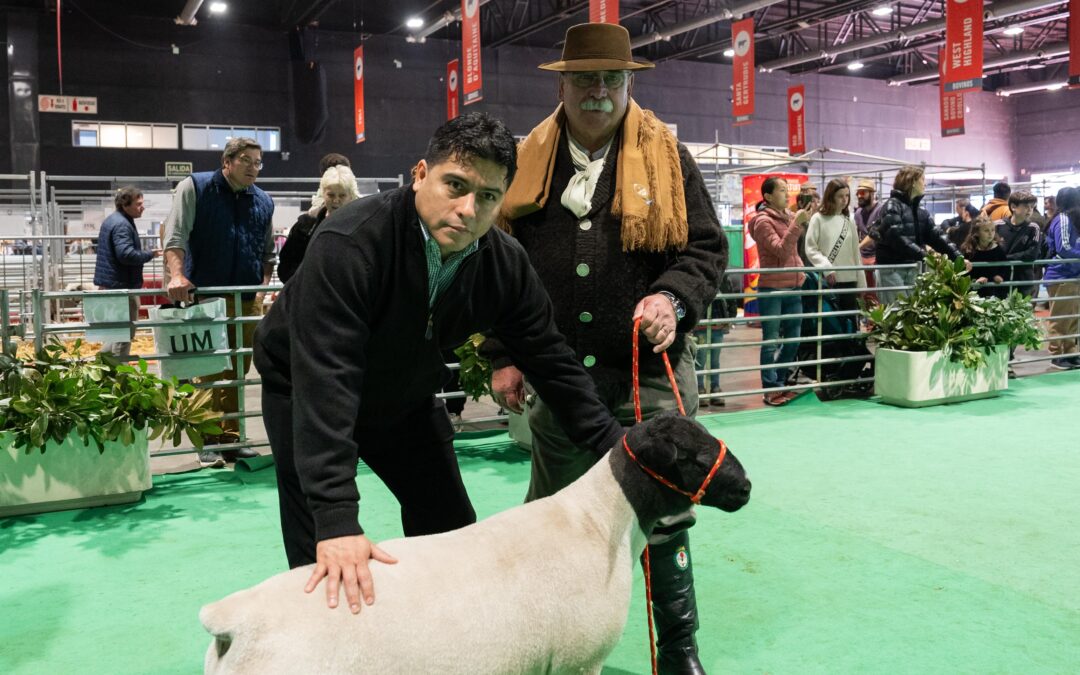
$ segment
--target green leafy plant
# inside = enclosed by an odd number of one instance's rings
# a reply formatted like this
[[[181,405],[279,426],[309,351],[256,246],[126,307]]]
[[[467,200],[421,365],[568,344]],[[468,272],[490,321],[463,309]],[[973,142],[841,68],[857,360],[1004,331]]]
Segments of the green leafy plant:
[[[878,347],[906,351],[944,351],[952,361],[961,362],[965,367],[974,368],[984,364],[987,351],[1000,344],[1011,348],[1022,346],[1034,350],[1039,348],[1041,335],[1029,298],[1013,290],[1006,299],[980,297],[973,289],[973,281],[965,270],[964,260],[949,261],[945,256],[931,255],[926,258],[927,271],[917,277],[912,291],[888,305],[880,305],[863,313],[872,323],[870,338]]]
[[[482,334],[477,333],[470,336],[468,340],[453,351],[459,358],[460,367],[459,374],[459,381],[463,391],[475,400],[479,400],[483,396],[491,394],[491,378],[493,370],[490,361],[476,351],[486,339]]]
[[[146,361],[141,360],[134,366],[120,363],[110,355],[98,355],[92,359],[80,359],[78,354],[81,343],[79,339],[69,349],[58,343],[49,344],[33,359],[20,358],[13,353],[0,354],[0,425],[0,430],[14,434],[16,447],[25,447],[27,454],[37,447],[43,453],[49,440],[61,442],[74,430],[87,447],[92,440],[101,453],[108,441],[133,444],[136,431],[147,429],[148,440],[163,438],[178,446],[184,434],[198,448],[202,449],[204,435],[222,433],[217,420],[220,414],[209,409],[210,390],[197,390],[189,384],[180,386],[175,379],[166,381],[149,372]]]

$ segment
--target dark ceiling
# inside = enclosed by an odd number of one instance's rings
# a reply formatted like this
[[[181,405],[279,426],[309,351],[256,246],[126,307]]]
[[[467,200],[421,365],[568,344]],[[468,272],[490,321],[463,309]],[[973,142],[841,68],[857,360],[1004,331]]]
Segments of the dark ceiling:
[[[756,29],[756,65],[763,70],[840,73],[904,83],[936,82],[937,52],[944,40],[944,0],[787,0],[779,2],[736,0],[620,0],[621,23],[630,31],[638,57],[658,62],[674,59],[723,63],[730,60],[722,54],[730,45],[731,14],[754,17]],[[459,39],[460,25],[449,17],[460,13],[460,0],[228,0],[224,14],[210,15],[211,0],[204,1],[195,16],[199,22],[221,21],[283,29],[315,23],[323,30],[408,36],[415,33],[403,24],[412,15],[426,20],[421,31],[436,39]],[[986,88],[995,89],[1032,82],[1052,82],[1065,80],[1068,1],[1000,0],[984,4],[990,14],[985,23]],[[483,42],[486,49],[513,43],[557,48],[567,27],[588,20],[588,0],[480,0]],[[172,20],[184,10],[186,0],[61,0],[64,13],[85,17],[120,31],[127,16]],[[0,0],[0,8],[23,7],[54,13],[56,0]],[[891,12],[877,15],[872,10],[886,7]],[[1009,28],[1024,30],[1014,35],[1003,34]],[[859,70],[848,69],[855,60],[863,65]]]

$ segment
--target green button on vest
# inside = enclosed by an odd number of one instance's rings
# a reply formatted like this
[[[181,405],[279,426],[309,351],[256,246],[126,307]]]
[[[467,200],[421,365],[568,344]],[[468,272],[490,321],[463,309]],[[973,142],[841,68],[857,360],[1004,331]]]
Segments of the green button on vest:
[[[579,314],[579,320],[583,323],[588,323],[592,321],[593,317],[590,312],[583,312]]]
[[[589,274],[590,270],[589,265],[582,263],[576,266],[576,272],[579,277],[585,277]]]
[[[591,355],[587,355],[583,360],[583,362],[586,367],[590,367],[594,366],[596,362],[596,358]]]

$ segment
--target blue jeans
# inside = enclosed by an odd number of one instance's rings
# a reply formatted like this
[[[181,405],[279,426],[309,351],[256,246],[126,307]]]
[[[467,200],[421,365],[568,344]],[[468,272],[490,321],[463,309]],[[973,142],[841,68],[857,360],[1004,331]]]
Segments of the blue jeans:
[[[778,291],[794,291],[799,289],[793,288],[759,288],[757,300],[761,320],[763,340],[788,339],[800,337],[802,319],[796,318],[787,319],[769,318],[802,313],[802,298],[797,295],[773,297],[769,294]],[[792,342],[780,345],[768,344],[761,346],[760,359],[762,388],[782,387],[786,381],[791,368],[777,367],[794,361],[800,344]]]
[[[700,334],[702,341],[698,346],[696,361],[696,366],[698,370],[719,368],[719,361],[721,350],[718,345],[724,342],[725,333],[718,329],[714,329],[711,336],[712,341],[711,345],[704,344],[704,331]],[[720,376],[717,372],[705,375],[697,375],[698,393],[715,393],[720,391]]]

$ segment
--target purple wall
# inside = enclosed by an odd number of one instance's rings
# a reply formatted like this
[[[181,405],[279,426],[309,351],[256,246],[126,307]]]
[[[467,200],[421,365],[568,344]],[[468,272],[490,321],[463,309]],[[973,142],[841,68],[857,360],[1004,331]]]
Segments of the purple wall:
[[[1025,176],[1035,172],[1059,171],[1078,167],[1080,161],[1080,90],[1061,90],[1054,92],[1033,93],[1010,97],[1017,109],[1016,124],[1016,151],[1018,170],[1025,171]]]

